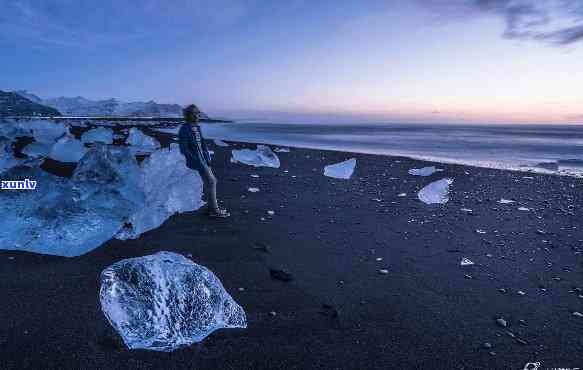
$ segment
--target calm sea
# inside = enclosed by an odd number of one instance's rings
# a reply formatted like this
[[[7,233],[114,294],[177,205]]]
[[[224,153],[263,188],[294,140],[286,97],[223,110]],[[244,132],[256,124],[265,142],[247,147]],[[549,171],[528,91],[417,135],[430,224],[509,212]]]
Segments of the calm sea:
[[[565,174],[578,175],[583,174],[583,126],[551,125],[495,125],[490,126],[466,125],[370,124],[338,125],[305,124],[251,123],[231,123],[225,124],[202,125],[207,137],[238,141],[264,143],[297,147],[346,151],[352,152],[401,156],[450,163],[460,163],[487,167],[559,172]]]

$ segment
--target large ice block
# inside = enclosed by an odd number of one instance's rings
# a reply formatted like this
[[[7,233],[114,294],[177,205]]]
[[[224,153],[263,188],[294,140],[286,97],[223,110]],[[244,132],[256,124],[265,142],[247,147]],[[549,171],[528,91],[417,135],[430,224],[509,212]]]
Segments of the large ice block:
[[[67,134],[58,139],[56,143],[52,147],[50,151],[48,156],[52,159],[63,162],[69,162],[74,163],[79,161],[85,154],[86,150],[83,144],[72,136]]]
[[[145,194],[145,206],[131,216],[125,226],[115,237],[119,239],[137,238],[140,234],[158,227],[173,214],[196,210],[202,206],[203,184],[198,172],[187,168],[184,157],[180,152],[177,144],[172,144],[170,149],[163,149],[156,151],[142,163],[142,184]]]
[[[93,143],[98,142],[106,144],[113,144],[113,130],[103,127],[97,127],[86,132],[82,135],[81,140],[84,143]]]
[[[231,162],[235,163],[237,162],[249,165],[256,167],[265,167],[280,168],[280,161],[277,155],[271,150],[269,146],[263,145],[257,145],[256,150],[248,149],[232,150],[232,155]]]
[[[106,268],[101,275],[100,301],[102,310],[110,323],[130,349],[144,349],[167,352],[201,341],[216,330],[224,328],[247,328],[245,312],[226,291],[221,282],[210,270],[180,255],[169,252],[160,252],[153,255],[122,260]]]

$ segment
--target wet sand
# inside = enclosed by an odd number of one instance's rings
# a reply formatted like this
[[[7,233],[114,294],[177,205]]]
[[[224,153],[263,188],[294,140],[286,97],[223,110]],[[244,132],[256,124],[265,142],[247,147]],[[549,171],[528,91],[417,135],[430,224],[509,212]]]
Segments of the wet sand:
[[[216,154],[213,163],[219,182],[219,194],[232,216],[225,220],[208,220],[201,210],[174,216],[162,226],[133,241],[111,241],[82,257],[66,258],[0,250],[0,368],[211,369],[402,369],[415,368],[468,369],[523,368],[526,362],[540,361],[543,367],[583,367],[583,319],[572,312],[583,312],[583,232],[582,215],[583,179],[437,164],[443,171],[426,178],[408,175],[406,170],[432,164],[401,158],[296,149],[280,154],[281,169],[255,168],[229,162],[230,149],[209,144]],[[120,259],[155,253],[162,250],[181,253],[212,270],[247,313],[249,328],[217,331],[201,343],[170,353],[127,350],[101,312],[98,297],[100,271]],[[446,177],[454,178],[451,200],[444,206],[427,206],[418,200],[415,193],[428,182]],[[350,180],[336,180],[322,176],[323,166],[354,157],[358,160],[356,172]],[[270,278],[270,268],[283,269],[293,274],[293,281],[284,282]],[[476,263],[472,266],[459,266],[464,256]],[[513,204],[497,204],[501,198],[516,200]],[[257,194],[248,192],[248,186],[261,188]],[[496,323],[497,317],[506,320],[507,328]],[[471,215],[461,208],[473,209]]]

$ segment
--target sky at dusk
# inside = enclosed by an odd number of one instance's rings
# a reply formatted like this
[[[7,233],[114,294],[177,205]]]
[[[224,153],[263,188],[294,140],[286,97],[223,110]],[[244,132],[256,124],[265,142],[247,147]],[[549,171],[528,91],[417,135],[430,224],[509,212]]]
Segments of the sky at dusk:
[[[183,104],[194,102],[211,115],[292,121],[387,122],[583,123],[583,0],[494,0],[304,1],[216,0],[212,1],[180,0],[0,0],[0,90],[28,90],[42,97],[81,96],[96,99],[115,97],[126,101],[143,100]]]

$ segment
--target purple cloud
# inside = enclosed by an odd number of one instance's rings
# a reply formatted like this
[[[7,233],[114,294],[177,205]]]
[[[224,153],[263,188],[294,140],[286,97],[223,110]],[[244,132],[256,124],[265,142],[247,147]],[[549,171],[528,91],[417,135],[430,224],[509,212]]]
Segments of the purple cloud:
[[[451,1],[439,0],[418,0],[424,5],[446,16],[469,16],[484,13],[494,14],[503,18],[505,22],[505,28],[503,36],[510,39],[527,39],[541,41],[560,46],[572,44],[583,40],[583,1],[579,0],[455,0]]]

